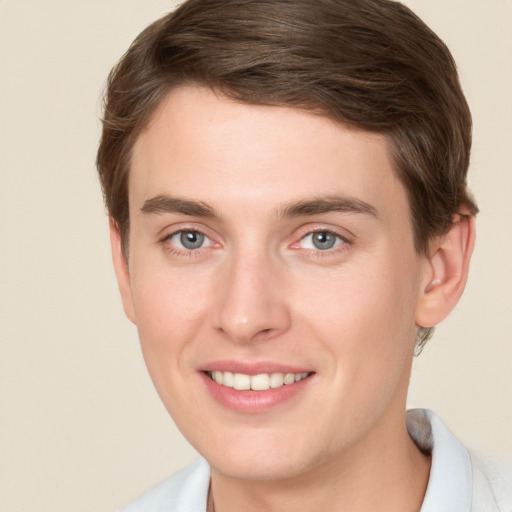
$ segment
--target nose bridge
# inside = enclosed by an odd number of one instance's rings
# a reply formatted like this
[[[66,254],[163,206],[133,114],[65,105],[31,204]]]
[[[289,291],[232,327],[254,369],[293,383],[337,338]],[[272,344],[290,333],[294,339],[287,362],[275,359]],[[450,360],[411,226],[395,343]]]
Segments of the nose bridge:
[[[234,341],[241,343],[248,342],[257,339],[274,337],[289,326],[290,316],[283,291],[282,269],[276,260],[266,251],[258,250],[253,247],[245,247],[233,252],[225,263],[223,271],[219,273],[218,298],[216,302],[215,321],[215,327]]]

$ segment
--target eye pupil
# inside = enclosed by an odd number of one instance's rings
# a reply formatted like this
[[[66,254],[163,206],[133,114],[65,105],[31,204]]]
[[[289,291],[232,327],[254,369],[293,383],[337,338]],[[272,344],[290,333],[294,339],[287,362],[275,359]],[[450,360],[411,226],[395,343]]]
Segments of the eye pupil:
[[[199,248],[203,245],[204,241],[204,235],[198,232],[188,231],[183,231],[180,236],[180,241],[183,246],[187,249],[195,249]]]
[[[322,250],[326,250],[331,248],[335,245],[336,241],[336,236],[331,233],[327,232],[317,232],[312,235],[312,240],[313,244],[317,249]]]

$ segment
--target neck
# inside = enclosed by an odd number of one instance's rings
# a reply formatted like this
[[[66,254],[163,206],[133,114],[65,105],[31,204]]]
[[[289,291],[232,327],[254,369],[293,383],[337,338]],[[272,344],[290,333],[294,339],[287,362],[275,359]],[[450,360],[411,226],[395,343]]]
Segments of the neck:
[[[286,480],[260,481],[242,481],[222,474],[212,468],[209,512],[250,512],[264,510],[270,512],[294,512],[298,510],[305,512],[361,512],[371,510],[382,512],[394,512],[398,511],[419,512],[426,489],[430,468],[430,458],[421,453],[411,440],[406,429],[405,413],[400,427],[389,425],[386,432],[376,435],[370,434],[356,446],[342,451],[335,457]]]

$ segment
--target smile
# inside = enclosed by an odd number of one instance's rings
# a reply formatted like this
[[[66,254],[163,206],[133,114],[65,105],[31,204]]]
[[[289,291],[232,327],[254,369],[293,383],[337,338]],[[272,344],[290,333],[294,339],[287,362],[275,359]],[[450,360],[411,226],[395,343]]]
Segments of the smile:
[[[240,373],[235,373],[224,371],[206,372],[210,378],[218,384],[230,388],[237,390],[244,390],[263,391],[283,387],[281,386],[289,385],[302,380],[306,378],[309,374],[308,372],[298,373],[264,373],[255,375],[251,375]]]

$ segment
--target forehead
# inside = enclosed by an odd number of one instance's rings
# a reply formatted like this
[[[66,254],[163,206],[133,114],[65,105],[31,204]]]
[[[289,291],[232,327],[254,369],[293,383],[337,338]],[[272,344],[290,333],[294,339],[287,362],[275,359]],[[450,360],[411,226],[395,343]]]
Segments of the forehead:
[[[245,210],[252,205],[260,207],[276,205],[281,202],[302,200],[305,196],[346,195],[374,204],[380,209],[387,205],[408,209],[403,187],[397,178],[385,137],[340,124],[320,115],[284,107],[256,106],[238,103],[216,94],[209,89],[198,87],[183,87],[169,93],[134,146],[129,186],[131,206],[139,209],[145,200],[160,194],[180,195],[227,205],[237,201]]]

